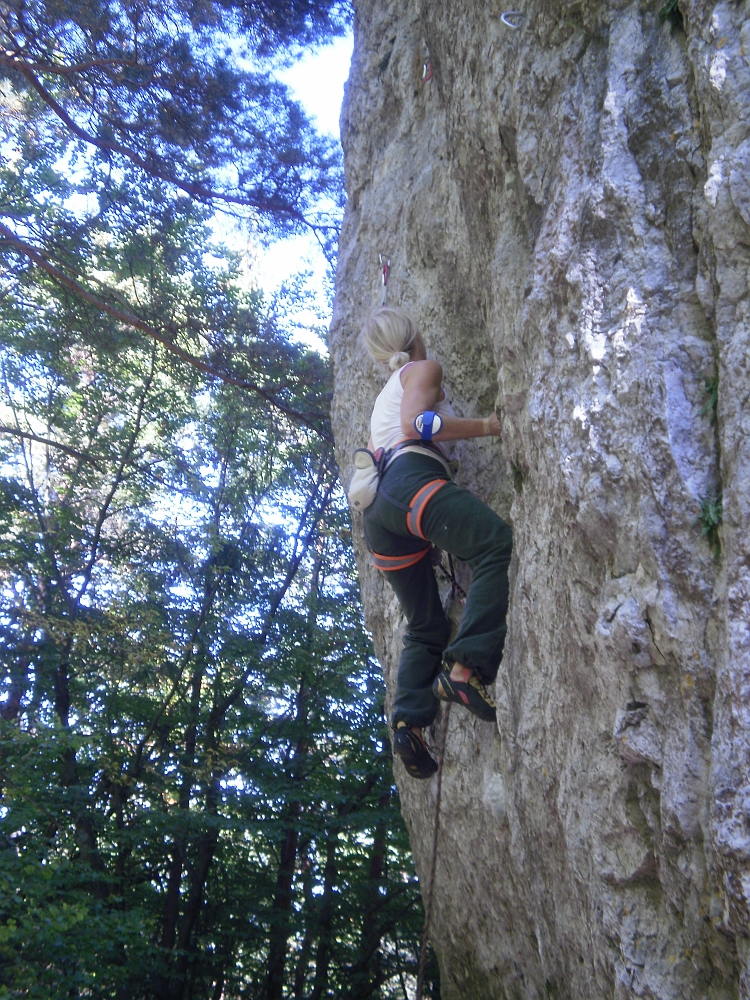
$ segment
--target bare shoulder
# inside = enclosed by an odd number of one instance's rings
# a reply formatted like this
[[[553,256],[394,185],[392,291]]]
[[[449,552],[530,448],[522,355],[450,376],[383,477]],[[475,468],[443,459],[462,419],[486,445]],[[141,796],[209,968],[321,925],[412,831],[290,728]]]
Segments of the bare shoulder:
[[[405,386],[411,382],[418,384],[429,385],[440,385],[442,381],[443,371],[441,364],[434,360],[421,360],[410,363],[402,372],[401,377],[402,386]]]

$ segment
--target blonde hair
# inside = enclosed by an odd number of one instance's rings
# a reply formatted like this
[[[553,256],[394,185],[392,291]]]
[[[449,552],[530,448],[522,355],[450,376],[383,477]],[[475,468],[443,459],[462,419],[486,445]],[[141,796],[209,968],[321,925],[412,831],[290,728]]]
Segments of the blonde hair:
[[[375,311],[365,322],[362,329],[362,334],[366,347],[374,360],[385,364],[393,371],[405,365],[410,359],[409,351],[419,333],[419,328],[413,319],[402,310],[396,307],[382,306]]]

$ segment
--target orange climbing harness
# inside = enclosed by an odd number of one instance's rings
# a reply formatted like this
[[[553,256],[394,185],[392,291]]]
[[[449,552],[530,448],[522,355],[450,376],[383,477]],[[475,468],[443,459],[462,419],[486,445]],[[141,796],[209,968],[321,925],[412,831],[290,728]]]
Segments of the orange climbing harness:
[[[444,479],[436,479],[429,482],[419,489],[408,506],[400,503],[388,495],[381,487],[380,491],[384,496],[386,500],[407,511],[407,528],[412,535],[427,540],[422,531],[422,519],[427,504],[439,490],[450,480]],[[372,552],[374,565],[378,569],[385,572],[400,570],[410,567],[422,559],[433,547],[428,543],[424,548],[414,553],[395,556],[387,556]]]
[[[373,552],[373,562],[376,568],[385,572],[399,570],[407,568],[413,565],[422,559],[430,550],[431,546],[428,546],[416,552],[401,556],[384,556]]]
[[[409,506],[409,510],[407,514],[407,525],[408,529],[412,534],[424,539],[426,536],[422,533],[421,524],[425,508],[428,502],[447,481],[444,479],[437,479],[431,481],[421,488],[413,498]]]

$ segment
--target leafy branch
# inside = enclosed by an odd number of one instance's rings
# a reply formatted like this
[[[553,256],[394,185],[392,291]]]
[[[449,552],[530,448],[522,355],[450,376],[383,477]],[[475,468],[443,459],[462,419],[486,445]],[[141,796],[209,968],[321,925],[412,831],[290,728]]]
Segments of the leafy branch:
[[[126,325],[140,331],[164,346],[168,351],[198,370],[242,390],[255,394],[286,415],[309,427],[322,437],[330,441],[330,432],[321,428],[320,422],[326,420],[323,414],[305,414],[285,404],[272,393],[253,382],[217,368],[180,347],[173,339],[176,329],[165,333],[133,313],[113,305],[89,290],[79,281],[65,273],[62,269],[51,263],[41,251],[20,238],[4,224],[0,222],[0,236],[4,242],[42,268],[57,284],[73,292],[89,304]]]

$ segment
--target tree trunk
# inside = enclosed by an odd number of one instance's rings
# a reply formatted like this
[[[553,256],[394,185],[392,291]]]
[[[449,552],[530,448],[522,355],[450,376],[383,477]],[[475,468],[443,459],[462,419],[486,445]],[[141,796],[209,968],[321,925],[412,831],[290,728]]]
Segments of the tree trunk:
[[[25,634],[15,650],[16,664],[10,673],[10,685],[7,699],[0,707],[0,717],[7,722],[17,718],[20,711],[22,701],[28,689],[29,683],[29,669],[32,659],[33,644],[29,634]]]
[[[296,825],[291,825],[287,828],[281,851],[272,915],[269,952],[267,989],[266,994],[268,1000],[282,1000],[289,924],[289,915],[292,906],[293,882],[297,854],[298,832]],[[292,824],[299,816],[301,809],[300,803],[292,803],[289,811]]]
[[[190,722],[187,730],[182,764],[183,774],[179,794],[179,809],[185,812],[189,810],[195,760],[195,752],[200,703],[200,694],[204,671],[201,664],[193,673],[191,683]],[[179,916],[180,891],[184,861],[184,846],[177,837],[173,845],[164,910],[161,943],[162,947],[170,949],[174,947]]]
[[[351,971],[352,980],[351,985],[350,1000],[363,1000],[371,995],[382,983],[382,973],[380,969],[380,946],[383,930],[381,912],[384,899],[381,895],[380,890],[385,869],[387,825],[383,820],[376,827],[370,859],[368,881],[365,887],[360,952],[358,959]],[[391,795],[389,791],[378,802],[379,811],[384,811],[390,803]]]
[[[266,994],[267,1000],[282,1000],[289,933],[289,917],[292,909],[294,876],[296,864],[299,834],[298,823],[302,810],[302,804],[296,801],[290,804],[288,811],[289,821],[281,851],[273,907],[269,946],[268,972]],[[291,762],[291,776],[294,783],[305,778],[305,761],[309,752],[309,744],[307,739],[308,711],[311,693],[306,672],[302,672],[296,700],[296,721],[301,731]],[[315,560],[313,566],[310,591],[310,603],[306,625],[306,653],[311,651],[317,619],[317,610],[321,569],[325,543],[323,539],[318,539],[315,546]]]
[[[173,949],[176,938],[176,930],[179,913],[180,887],[183,864],[182,850],[176,842],[173,846],[172,859],[169,870],[168,883],[164,909],[162,936],[160,941],[162,948]]]
[[[215,852],[218,840],[218,834],[215,829],[207,832],[199,839],[198,854],[179,932],[177,944],[178,953],[175,964],[169,1000],[182,1000],[185,988],[185,978],[191,956],[190,952],[192,935],[196,926],[204,896],[206,881]]]
[[[315,978],[310,1000],[321,1000],[328,983],[328,971],[331,955],[331,935],[333,919],[333,898],[337,872],[335,852],[338,837],[336,831],[329,833],[326,844],[326,862],[324,872],[324,886],[318,918],[318,933],[319,937],[316,958]]]
[[[312,890],[314,883],[311,860],[308,855],[309,841],[300,849],[300,855],[303,859],[302,868],[308,873],[305,879],[304,890],[305,907],[304,912],[308,918],[305,923],[305,932],[298,956],[295,972],[293,991],[294,1000],[304,1000],[304,988],[307,970],[309,964],[315,925],[314,913],[315,899]]]

